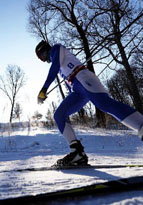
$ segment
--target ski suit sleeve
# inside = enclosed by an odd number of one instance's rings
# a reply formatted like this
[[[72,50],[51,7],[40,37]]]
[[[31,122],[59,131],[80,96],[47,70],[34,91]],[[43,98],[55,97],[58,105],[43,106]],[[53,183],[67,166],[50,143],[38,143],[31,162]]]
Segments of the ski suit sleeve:
[[[42,89],[48,89],[51,84],[55,79],[60,69],[60,58],[59,60],[60,52],[60,45],[56,45],[52,47],[50,54],[51,59],[52,63],[52,64],[49,71],[47,78],[44,84]]]

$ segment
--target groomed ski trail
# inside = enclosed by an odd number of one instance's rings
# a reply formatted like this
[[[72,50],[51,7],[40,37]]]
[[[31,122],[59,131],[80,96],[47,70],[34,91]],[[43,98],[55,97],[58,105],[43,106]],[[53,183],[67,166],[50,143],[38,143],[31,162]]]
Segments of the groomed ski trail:
[[[28,196],[35,196],[41,194],[45,194],[60,191],[73,189],[85,186],[90,186],[94,184],[99,184],[111,181],[115,181],[119,180],[123,178],[138,177],[142,177],[143,173],[142,171],[142,167],[136,167],[132,168],[127,167],[123,168],[109,168],[95,169],[97,168],[90,169],[92,168],[86,169],[72,169],[58,170],[60,171],[55,170],[30,172],[31,171],[19,172],[1,172],[0,175],[1,182],[0,186],[1,200]]]
[[[89,195],[104,194],[108,192],[110,193],[112,192],[125,191],[138,190],[142,190],[143,188],[143,176],[134,176],[136,177],[123,178],[104,182],[100,183],[93,183],[95,184],[80,187],[66,190],[56,191],[48,193],[43,193],[35,195],[30,195],[22,196],[14,198],[10,198],[2,200],[0,200],[0,204],[8,204],[17,203],[24,204],[33,203],[35,204],[39,202],[41,203],[45,201],[46,203],[51,202],[51,200],[64,198],[68,198],[69,200],[74,197],[79,197]]]

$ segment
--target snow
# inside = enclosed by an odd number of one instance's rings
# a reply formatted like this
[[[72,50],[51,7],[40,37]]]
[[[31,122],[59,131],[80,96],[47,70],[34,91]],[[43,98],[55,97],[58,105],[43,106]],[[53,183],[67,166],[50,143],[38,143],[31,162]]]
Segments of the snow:
[[[0,160],[1,158],[0,167],[0,199],[12,198],[16,197],[39,194],[84,186],[106,181],[129,177],[136,176],[143,176],[143,172],[141,167],[128,168],[100,169],[87,169],[73,170],[51,171],[23,172],[14,172],[13,169],[21,169],[33,167],[44,167],[52,165],[59,158],[64,156],[69,150],[66,140],[61,135],[57,129],[50,129],[31,127],[26,128],[21,128],[13,130],[0,130]],[[143,164],[143,144],[133,131],[129,130],[107,130],[76,127],[77,138],[81,140],[89,159],[89,163],[94,165],[99,164]],[[105,194],[101,196],[95,196],[83,197],[83,198],[70,201],[60,201],[60,204],[84,204],[82,205],[92,204],[143,204],[143,190],[125,192],[123,193]],[[56,204],[56,202],[50,204]],[[10,172],[3,172],[8,171]]]

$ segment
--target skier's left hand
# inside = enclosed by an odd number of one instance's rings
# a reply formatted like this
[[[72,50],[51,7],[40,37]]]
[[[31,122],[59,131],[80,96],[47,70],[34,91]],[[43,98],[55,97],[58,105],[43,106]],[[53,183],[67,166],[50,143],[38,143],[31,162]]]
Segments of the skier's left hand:
[[[37,101],[38,99],[38,104],[41,104],[46,100],[47,96],[46,94],[47,90],[46,88],[42,88],[38,95]]]

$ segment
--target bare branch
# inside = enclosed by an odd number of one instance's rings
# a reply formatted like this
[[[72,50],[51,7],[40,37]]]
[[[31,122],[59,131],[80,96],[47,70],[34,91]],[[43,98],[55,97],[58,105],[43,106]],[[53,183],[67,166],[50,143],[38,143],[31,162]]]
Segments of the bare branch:
[[[3,92],[8,98],[10,101],[11,105],[10,122],[12,121],[13,115],[13,110],[15,105],[15,101],[18,93],[21,87],[22,88],[24,86],[25,82],[25,75],[21,68],[15,65],[8,65],[8,66],[5,73],[5,77],[0,76],[0,88]]]

